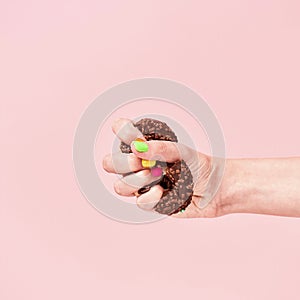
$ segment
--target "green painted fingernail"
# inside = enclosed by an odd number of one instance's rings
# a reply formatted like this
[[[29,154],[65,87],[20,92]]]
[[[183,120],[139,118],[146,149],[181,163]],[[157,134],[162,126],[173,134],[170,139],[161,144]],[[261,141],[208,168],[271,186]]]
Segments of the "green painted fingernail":
[[[141,152],[147,152],[149,148],[147,144],[145,142],[139,141],[134,141],[134,146],[136,150],[136,151]]]
[[[180,211],[182,214],[185,210],[186,209],[181,209]]]

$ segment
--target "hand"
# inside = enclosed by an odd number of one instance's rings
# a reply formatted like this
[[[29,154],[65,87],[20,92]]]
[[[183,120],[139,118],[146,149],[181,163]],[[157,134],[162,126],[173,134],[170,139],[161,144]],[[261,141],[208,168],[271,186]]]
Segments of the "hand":
[[[211,199],[203,199],[213,195],[215,186],[209,183],[213,174],[212,170],[215,169],[217,160],[213,160],[210,156],[205,155],[179,143],[175,143],[167,141],[154,141],[147,141],[148,151],[143,153],[137,152],[133,145],[130,146],[133,153],[128,154],[120,152],[106,155],[103,160],[103,168],[108,172],[126,175],[114,183],[114,189],[119,195],[126,196],[133,196],[140,188],[157,180],[148,169],[143,168],[141,161],[144,159],[149,160],[159,156],[164,162],[174,162],[180,160],[184,160],[188,166],[192,174],[194,183],[192,200],[183,213],[181,212],[171,215],[180,218],[209,217],[214,217],[222,215],[220,199],[218,193]],[[129,145],[137,138],[143,138],[142,134],[133,124],[131,120],[121,118],[115,121],[112,127],[113,131],[119,139]],[[163,188],[159,185],[153,185],[149,191],[137,197],[137,204],[141,209],[152,210],[162,196],[163,192]],[[210,203],[205,207],[201,209],[201,204],[203,200]],[[127,174],[134,171],[136,173]]]

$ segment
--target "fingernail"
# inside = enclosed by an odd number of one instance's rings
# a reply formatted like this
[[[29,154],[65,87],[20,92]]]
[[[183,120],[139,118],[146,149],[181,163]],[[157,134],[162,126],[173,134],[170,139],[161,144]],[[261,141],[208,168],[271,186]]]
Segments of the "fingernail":
[[[156,177],[160,177],[162,174],[162,169],[158,167],[154,168],[152,168],[151,171],[152,176]]]
[[[155,160],[146,160],[142,159],[142,166],[145,168],[151,168],[155,166],[156,162]]]
[[[145,142],[145,139],[141,138],[136,138],[135,141]]]
[[[133,144],[136,150],[136,151],[141,152],[147,152],[149,148],[147,144],[145,142],[139,141],[134,141]]]

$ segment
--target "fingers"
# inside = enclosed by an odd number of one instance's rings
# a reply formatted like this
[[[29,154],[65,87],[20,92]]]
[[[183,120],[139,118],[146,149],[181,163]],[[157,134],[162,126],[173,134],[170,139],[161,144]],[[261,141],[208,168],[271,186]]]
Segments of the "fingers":
[[[138,157],[142,159],[153,160],[158,160],[168,162],[173,162],[184,159],[185,161],[189,161],[192,156],[193,156],[194,152],[193,150],[181,144],[168,141],[161,141],[154,140],[145,142],[135,141],[131,142],[131,149],[134,154]]]
[[[159,140],[146,141],[142,134],[133,124],[131,120],[123,118],[119,118],[113,123],[112,130],[121,141],[131,146],[132,153],[128,154],[124,153],[118,153],[107,155],[103,160],[103,168],[108,172],[123,174],[134,172],[116,181],[114,185],[115,191],[122,196],[131,196],[141,188],[150,184],[157,184],[162,175],[155,177],[153,171],[162,167],[143,170],[143,165],[141,159],[152,161],[168,162],[171,163],[180,160],[184,160],[187,164],[192,174],[195,183],[203,177],[206,178],[206,174],[209,173],[209,165],[205,155],[200,155],[194,150],[182,144],[168,141],[157,141]],[[158,185],[153,185],[148,192],[141,195],[137,198],[137,205],[144,210],[152,210],[162,197],[163,193],[163,188]],[[173,215],[175,217],[179,218],[194,217],[199,215],[199,209],[193,201],[184,211]],[[137,138],[145,141],[137,141]]]
[[[163,194],[163,189],[160,185],[156,185],[152,187],[151,188],[148,192],[147,192],[143,194],[137,198],[137,204],[141,209],[148,210],[152,210],[157,203],[158,203],[161,198]]]
[[[138,191],[141,188],[152,183],[161,179],[160,177],[156,177],[152,176],[150,171],[148,170],[143,170],[129,175],[128,175],[120,179],[115,182],[114,187],[115,191],[120,195],[125,196],[132,196],[133,193]]]
[[[119,153],[109,154],[105,156],[102,163],[105,170],[110,173],[114,173],[125,174],[131,172],[135,172],[143,169],[141,162],[141,159],[137,158],[135,154],[131,153],[129,154],[118,152]]]
[[[120,140],[129,145],[133,141],[138,138],[144,139],[143,135],[133,124],[131,120],[123,118],[118,118],[120,119],[115,120],[112,126],[113,131],[117,136]]]
[[[209,166],[210,164],[208,156],[201,154],[194,150],[182,144],[168,141],[151,140],[143,142],[139,141],[133,141],[131,144],[131,149],[134,154],[138,157],[142,159],[149,160],[155,160],[167,162],[171,163],[180,160],[184,160],[188,166],[191,172],[194,182],[198,181],[198,179],[206,176],[209,172]]]

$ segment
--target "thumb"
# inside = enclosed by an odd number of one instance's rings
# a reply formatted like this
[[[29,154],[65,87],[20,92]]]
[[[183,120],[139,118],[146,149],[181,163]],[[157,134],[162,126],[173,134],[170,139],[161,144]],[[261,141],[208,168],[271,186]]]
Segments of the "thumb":
[[[178,160],[186,160],[192,155],[191,151],[193,150],[179,143],[172,142],[168,141],[160,141],[156,140],[146,141],[142,141],[138,140],[131,143],[131,149],[134,154],[138,157],[142,159],[149,160],[156,160],[168,162],[174,162]]]

